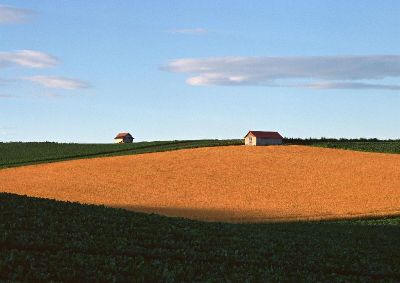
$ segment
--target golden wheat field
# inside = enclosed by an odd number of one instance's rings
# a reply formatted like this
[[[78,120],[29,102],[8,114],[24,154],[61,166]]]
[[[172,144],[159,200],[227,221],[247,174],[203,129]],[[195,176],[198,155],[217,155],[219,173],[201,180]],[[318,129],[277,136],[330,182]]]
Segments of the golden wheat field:
[[[0,170],[0,191],[61,200],[120,207],[132,210],[211,221],[250,222],[302,219],[326,219],[381,215],[400,214],[400,155],[375,153],[370,153],[299,146],[280,146],[260,147],[231,146],[193,149],[115,157],[85,159],[7,169]]]

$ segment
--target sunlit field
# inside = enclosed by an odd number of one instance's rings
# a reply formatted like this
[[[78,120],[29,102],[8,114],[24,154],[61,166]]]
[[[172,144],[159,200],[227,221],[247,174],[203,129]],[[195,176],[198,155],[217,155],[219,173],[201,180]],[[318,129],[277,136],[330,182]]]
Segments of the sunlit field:
[[[86,159],[0,170],[0,180],[3,192],[92,204],[101,204],[138,211],[210,221],[249,222],[351,218],[355,217],[395,215],[400,213],[400,155],[361,152],[301,146],[279,146],[261,147],[229,146],[221,147],[190,149],[126,156]]]

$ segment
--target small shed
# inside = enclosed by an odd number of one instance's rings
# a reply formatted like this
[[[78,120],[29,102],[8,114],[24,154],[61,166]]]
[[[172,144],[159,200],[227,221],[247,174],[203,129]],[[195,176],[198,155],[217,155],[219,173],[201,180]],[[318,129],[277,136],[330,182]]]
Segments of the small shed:
[[[124,133],[120,133],[114,138],[114,142],[117,143],[132,143],[134,138],[133,137],[130,133],[126,132],[122,132]]]
[[[249,131],[245,137],[244,136],[245,144],[246,145],[258,146],[267,145],[279,145],[283,143],[283,138],[278,132],[264,131]]]

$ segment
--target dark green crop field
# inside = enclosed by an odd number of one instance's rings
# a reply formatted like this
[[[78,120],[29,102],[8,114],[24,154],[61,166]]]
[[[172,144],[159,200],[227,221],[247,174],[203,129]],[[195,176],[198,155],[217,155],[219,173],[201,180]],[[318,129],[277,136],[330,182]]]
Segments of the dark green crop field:
[[[141,142],[129,144],[72,144],[48,142],[26,143],[19,142],[5,143],[0,143],[0,168],[20,166],[24,165],[51,162],[74,159],[96,157],[112,156],[134,154],[172,150],[190,148],[215,146],[238,145],[243,144],[243,140],[188,140],[184,141],[167,141]]]
[[[52,281],[75,282],[276,282],[374,282],[400,282],[400,218],[373,220],[358,220],[334,222],[310,222],[255,224],[231,224],[199,222],[177,218],[169,218],[151,214],[145,214],[98,206],[47,200],[0,193],[0,280],[47,282]]]
[[[352,150],[369,152],[392,153],[400,154],[400,140],[387,140],[365,139],[285,139],[284,143],[288,145],[292,144],[295,145],[304,145],[321,147],[330,148],[334,148]]]

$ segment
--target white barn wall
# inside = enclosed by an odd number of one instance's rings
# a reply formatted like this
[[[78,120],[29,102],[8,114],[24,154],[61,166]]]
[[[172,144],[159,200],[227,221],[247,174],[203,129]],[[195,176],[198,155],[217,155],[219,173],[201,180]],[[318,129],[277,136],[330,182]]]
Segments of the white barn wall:
[[[253,144],[250,144],[250,140],[248,135],[245,139],[245,145],[251,145]],[[255,141],[255,137],[253,137],[253,143]]]

